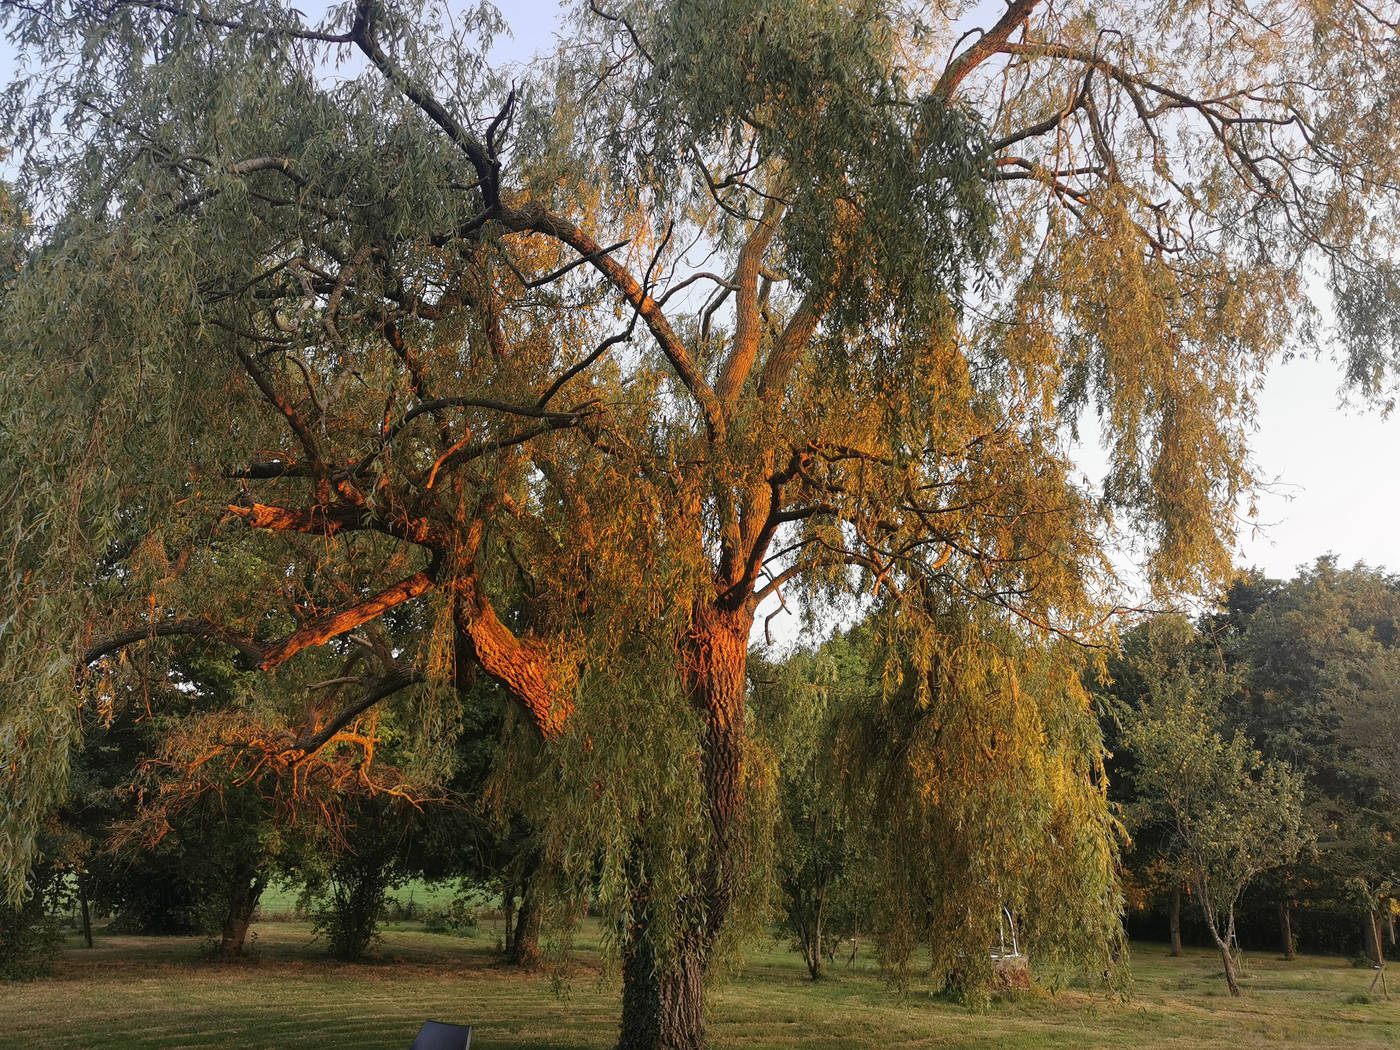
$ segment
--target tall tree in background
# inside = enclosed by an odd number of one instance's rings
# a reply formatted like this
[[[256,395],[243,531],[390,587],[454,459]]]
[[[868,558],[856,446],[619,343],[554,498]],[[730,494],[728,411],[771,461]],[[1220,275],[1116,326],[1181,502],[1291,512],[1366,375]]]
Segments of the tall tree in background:
[[[1190,725],[1218,735],[1222,745],[1238,734],[1269,763],[1283,763],[1299,777],[1308,844],[1294,863],[1259,878],[1249,896],[1278,910],[1283,953],[1291,955],[1295,906],[1313,937],[1326,930],[1329,948],[1342,949],[1360,928],[1362,948],[1378,962],[1382,959],[1379,930],[1400,882],[1400,811],[1397,807],[1392,753],[1400,627],[1400,589],[1391,575],[1362,565],[1342,570],[1329,555],[1289,580],[1270,580],[1255,572],[1241,573],[1231,583],[1218,608],[1193,626],[1180,618],[1157,617],[1126,634],[1120,652],[1109,658],[1106,696],[1129,715],[1110,742],[1118,801],[1147,820],[1137,831],[1127,863],[1135,880],[1147,884],[1181,864],[1180,840],[1161,819],[1161,809],[1135,795],[1141,765],[1133,735],[1142,719],[1156,720],[1182,740]],[[1337,919],[1354,915],[1357,925],[1338,936]],[[1188,714],[1153,715],[1172,706]]]
[[[388,700],[431,742],[478,669],[498,680],[553,749],[554,812],[614,813],[618,827],[554,846],[583,866],[605,853],[625,923],[622,1047],[701,1045],[703,977],[764,833],[756,805],[768,775],[746,734],[745,665],[758,603],[789,593],[817,608],[859,586],[897,597],[894,624],[920,698],[949,645],[1090,629],[1114,603],[1103,550],[1125,530],[1142,537],[1155,585],[1200,584],[1224,568],[1235,498],[1244,484],[1251,389],[1270,354],[1327,331],[1307,310],[1305,274],[1320,271],[1332,289],[1353,382],[1381,396],[1400,330],[1400,286],[1392,260],[1400,152],[1393,4],[1051,4],[1014,0],[973,30],[952,9],[780,0],[591,3],[577,12],[570,45],[513,88],[486,60],[496,12],[357,0],[315,27],[272,3],[51,2],[2,5],[28,70],[4,97],[26,213],[9,213],[0,309],[0,483],[6,575],[0,855],[11,891],[21,888],[38,819],[61,789],[86,667],[124,673],[127,647],[180,634],[212,639],[307,702],[250,719],[244,744],[292,773],[315,765],[326,746],[374,751],[365,712]],[[1075,481],[1068,452],[1085,408],[1097,410],[1111,458],[1100,498]],[[425,630],[404,644],[379,644],[371,627],[408,609]],[[331,75],[329,63],[354,52],[364,71]]]
[[[1307,841],[1302,809],[1301,778],[1281,762],[1265,762],[1241,732],[1228,739],[1221,736],[1208,711],[1184,696],[1161,703],[1135,721],[1127,737],[1139,764],[1135,782],[1141,807],[1155,809],[1156,818],[1170,823],[1208,929],[1220,953],[1231,996],[1241,995],[1234,949],[1237,904],[1249,884],[1263,872],[1294,860]]]
[[[1400,889],[1400,790],[1397,786],[1394,733],[1400,676],[1400,587],[1394,577],[1362,565],[1343,570],[1328,556],[1286,582],[1248,575],[1234,581],[1218,614],[1207,625],[1240,678],[1240,690],[1230,698],[1227,714],[1268,757],[1288,762],[1304,777],[1307,816],[1318,842],[1302,872],[1314,898],[1358,916],[1364,951],[1380,963],[1379,917]]]
[[[1143,711],[1150,706],[1154,680],[1162,676],[1164,665],[1190,674],[1194,634],[1185,620],[1177,616],[1163,615],[1134,626],[1119,639],[1119,644],[1108,651],[1103,667],[1095,667],[1089,684],[1096,696],[1096,706],[1108,753],[1106,765],[1112,803],[1128,818],[1128,836],[1122,860],[1123,886],[1127,911],[1140,911],[1166,900],[1171,955],[1181,955],[1182,896],[1190,893],[1190,873],[1168,827],[1153,821],[1143,823],[1135,819],[1139,814],[1152,815],[1152,810],[1139,808],[1133,788],[1135,757],[1126,744],[1123,712]]]
[[[1230,995],[1240,996],[1235,945],[1237,904],[1250,884],[1263,873],[1293,861],[1310,840],[1302,808],[1302,775],[1280,760],[1266,760],[1241,730],[1225,736],[1222,703],[1234,683],[1210,645],[1203,645],[1193,626],[1179,617],[1162,617],[1139,628],[1135,677],[1118,701],[1124,746],[1131,754],[1130,778],[1135,798],[1129,811],[1132,824],[1138,829],[1166,828],[1168,854],[1188,876],[1207,928],[1221,956]]]

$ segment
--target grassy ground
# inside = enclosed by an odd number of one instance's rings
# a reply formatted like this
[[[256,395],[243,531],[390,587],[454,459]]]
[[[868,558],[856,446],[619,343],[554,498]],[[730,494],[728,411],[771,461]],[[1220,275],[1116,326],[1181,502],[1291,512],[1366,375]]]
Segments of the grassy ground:
[[[415,880],[388,892],[390,899],[400,910],[432,908],[445,909],[463,889],[455,880],[431,883]],[[295,913],[302,888],[299,884],[276,884],[268,888],[260,899],[260,910],[263,915],[278,918],[289,918]],[[466,896],[474,899],[478,905],[484,907],[493,899],[498,899],[499,894],[492,895],[486,889],[465,890]]]
[[[610,1048],[616,1035],[617,981],[597,962],[595,926],[581,930],[565,979],[516,973],[495,964],[493,949],[499,926],[487,920],[470,938],[431,935],[406,924],[387,930],[375,961],[348,965],[327,961],[304,923],[259,923],[252,959],[235,965],[212,961],[195,939],[100,936],[95,949],[67,949],[56,978],[0,987],[0,1047],[30,1050],[146,1050],[195,1047],[341,1050],[406,1048],[423,1018],[475,1024],[473,1048]],[[1246,997],[1229,1000],[1214,955],[1201,950],[1171,960],[1159,944],[1136,947],[1132,998],[1126,1003],[1079,991],[1024,994],[976,1014],[919,990],[901,997],[887,987],[867,960],[813,986],[796,956],[775,942],[756,948],[743,972],[714,989],[710,1025],[714,1047],[844,1050],[914,1047],[1277,1047],[1391,1048],[1400,1046],[1400,1000],[1367,1000],[1372,973],[1335,958],[1304,957],[1290,964],[1260,953],[1247,959]]]

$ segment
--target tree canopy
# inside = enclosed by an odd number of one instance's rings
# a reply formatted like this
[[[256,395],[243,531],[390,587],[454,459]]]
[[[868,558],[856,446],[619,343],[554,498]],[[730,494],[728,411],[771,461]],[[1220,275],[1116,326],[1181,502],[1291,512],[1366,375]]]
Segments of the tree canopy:
[[[1242,686],[1233,698],[1231,716],[1266,755],[1291,764],[1303,775],[1306,813],[1317,842],[1315,852],[1299,870],[1300,895],[1362,919],[1366,951],[1381,959],[1372,919],[1400,890],[1400,789],[1395,778],[1396,669],[1400,660],[1400,590],[1394,577],[1362,565],[1343,570],[1328,556],[1284,582],[1247,574],[1234,581],[1220,612],[1208,626],[1220,637],[1222,649],[1239,670]]]
[[[1215,908],[1215,934],[1228,945],[1229,897],[1208,898],[1196,870],[1203,865],[1263,877],[1236,901],[1244,905],[1244,934],[1260,941],[1259,919],[1269,928],[1277,911],[1283,950],[1290,952],[1295,911],[1303,938],[1331,950],[1354,949],[1359,941],[1376,962],[1382,961],[1379,924],[1393,910],[1400,862],[1395,842],[1400,823],[1392,761],[1400,591],[1393,576],[1361,564],[1344,570],[1328,555],[1288,580],[1271,580],[1254,571],[1237,574],[1215,608],[1193,624],[1179,617],[1157,617],[1136,626],[1106,663],[1110,680],[1101,684],[1114,758],[1112,799],[1124,807],[1137,839],[1124,863],[1143,909],[1152,896],[1172,896],[1190,879],[1197,901]],[[1303,849],[1268,875],[1289,840]],[[1268,841],[1248,849],[1252,824]],[[1195,825],[1190,835],[1177,829],[1182,820]]]
[[[1205,583],[1225,568],[1236,497],[1247,487],[1252,386],[1271,357],[1309,343],[1339,348],[1359,389],[1385,400],[1400,333],[1400,290],[1393,258],[1400,172],[1394,5],[1271,3],[908,5],[770,0],[589,1],[557,55],[511,81],[485,57],[502,22],[493,8],[361,0],[332,8],[318,25],[275,3],[53,0],[0,6],[23,63],[2,104],[16,177],[3,214],[7,267],[0,299],[0,477],[5,563],[0,859],[12,892],[22,884],[38,819],[61,789],[78,702],[101,702],[102,675],[129,673],[136,643],[191,636],[232,650],[245,668],[278,675],[283,707],[252,712],[236,744],[305,771],[332,745],[373,753],[359,720],[390,696],[431,739],[478,670],[498,681],[539,736],[560,748],[574,797],[601,794],[631,823],[662,813],[686,831],[683,863],[671,839],[619,834],[619,885],[637,935],[624,951],[624,1045],[698,1044],[702,977],[749,862],[764,765],[746,731],[745,661],[759,602],[800,596],[817,610],[858,589],[896,596],[913,621],[947,602],[980,608],[1029,640],[1093,630],[1116,601],[1108,546],[1138,536],[1156,587]],[[1096,412],[1111,456],[1101,489],[1079,481],[1070,453],[1083,412]],[[923,670],[947,635],[900,627]],[[652,878],[661,855],[679,865],[671,905]],[[1309,308],[1314,276],[1332,291],[1336,322]],[[595,787],[603,767],[633,771],[621,786]]]
[[[1264,872],[1291,862],[1309,842],[1302,809],[1302,775],[1279,759],[1265,760],[1241,729],[1224,735],[1222,698],[1233,683],[1231,677],[1210,662],[1188,622],[1170,616],[1139,627],[1132,677],[1139,679],[1118,702],[1124,745],[1131,756],[1132,822],[1137,828],[1164,827],[1174,866],[1189,879],[1207,927],[1221,956],[1230,995],[1240,996],[1235,956],[1236,908],[1248,885]]]

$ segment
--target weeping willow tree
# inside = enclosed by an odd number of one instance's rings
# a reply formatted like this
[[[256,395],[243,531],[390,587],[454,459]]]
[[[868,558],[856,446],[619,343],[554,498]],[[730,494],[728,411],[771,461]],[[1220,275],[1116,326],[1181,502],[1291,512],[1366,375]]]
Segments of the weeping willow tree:
[[[244,743],[298,776],[329,749],[373,754],[375,705],[401,705],[429,753],[452,733],[457,693],[482,672],[501,684],[548,754],[561,814],[594,798],[616,829],[559,852],[604,852],[624,915],[622,1047],[701,1045],[703,981],[763,838],[754,801],[772,781],[747,731],[745,668],[759,603],[801,596],[816,609],[862,587],[894,600],[925,594],[1038,644],[1064,633],[1089,635],[1115,602],[1105,549],[1136,535],[1156,587],[1203,583],[1225,565],[1235,497],[1247,486],[1251,390],[1270,356],[1312,340],[1342,349],[1357,387],[1383,399],[1396,350],[1397,63],[1393,4],[1051,4],[1016,0],[999,9],[825,0],[593,0],[576,11],[567,48],[530,71],[491,68],[495,10],[362,0],[332,8],[318,26],[269,1],[44,0],[0,5],[21,63],[2,105],[16,187],[3,218],[7,259],[0,309],[0,476],[4,569],[1,863],[18,893],[40,816],[60,790],[79,703],[101,702],[103,677],[136,673],[142,649],[193,636],[229,649],[247,672],[276,675],[284,704],[251,717]],[[1097,411],[1110,457],[1101,490],[1078,483],[1070,458],[1078,418]],[[932,669],[944,633],[900,628],[915,669]],[[1332,288],[1336,326],[1308,310],[1312,285]],[[1044,738],[1069,747],[1075,734],[1050,718]]]
[[[1009,936],[1002,915],[1011,915],[1015,937],[1041,978],[1056,985],[1077,972],[1115,985],[1125,973],[1116,847],[1123,833],[1108,812],[1101,732],[1078,670],[1086,666],[1084,650],[1066,641],[1043,643],[994,616],[925,593],[916,610],[882,613],[900,622],[886,624],[883,675],[841,717],[839,752],[874,863],[881,872],[873,904],[882,963],[903,985],[916,950],[927,948],[934,985],[977,999],[995,982],[990,947]]]

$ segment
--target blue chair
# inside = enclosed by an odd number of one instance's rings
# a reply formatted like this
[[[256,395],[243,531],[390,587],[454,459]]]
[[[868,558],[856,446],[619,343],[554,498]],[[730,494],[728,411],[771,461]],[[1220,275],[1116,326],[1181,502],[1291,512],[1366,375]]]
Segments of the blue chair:
[[[445,1023],[429,1020],[424,1023],[411,1044],[410,1050],[469,1050],[472,1027]]]

